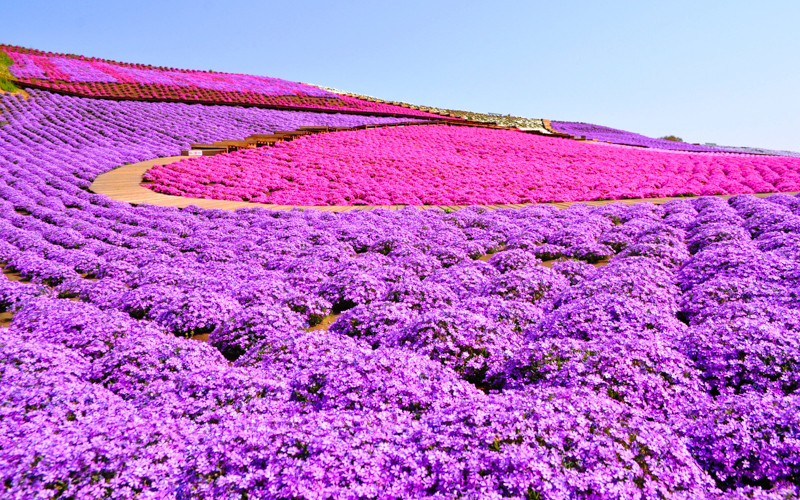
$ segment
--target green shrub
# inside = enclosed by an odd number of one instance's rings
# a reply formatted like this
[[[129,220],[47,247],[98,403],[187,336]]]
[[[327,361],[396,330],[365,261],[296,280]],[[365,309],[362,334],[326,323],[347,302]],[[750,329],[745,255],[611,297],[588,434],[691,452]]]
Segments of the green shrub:
[[[19,92],[19,89],[13,84],[13,77],[8,69],[9,66],[13,64],[13,60],[4,52],[0,50],[0,89],[7,92]]]

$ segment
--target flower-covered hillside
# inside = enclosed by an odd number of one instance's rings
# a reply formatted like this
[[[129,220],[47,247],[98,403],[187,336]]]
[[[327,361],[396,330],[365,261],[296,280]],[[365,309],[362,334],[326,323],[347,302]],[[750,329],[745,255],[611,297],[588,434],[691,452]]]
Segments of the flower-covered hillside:
[[[30,98],[0,94],[0,439],[0,498],[237,499],[539,499],[654,500],[793,499],[800,494],[800,198],[784,194],[674,200],[666,204],[542,206],[497,210],[475,207],[452,212],[412,209],[353,212],[179,209],[117,202],[86,190],[94,176],[122,163],[174,153],[190,143],[300,125],[345,124],[391,119],[164,103],[114,102],[33,91]]]
[[[706,152],[734,152],[782,156],[800,156],[800,153],[788,151],[778,151],[761,148],[733,147],[725,146],[708,146],[663,139],[658,139],[631,132],[598,125],[577,122],[551,121],[551,126],[555,131],[576,136],[580,136],[595,140],[628,145],[668,150]]]
[[[681,142],[652,138],[635,133],[598,125],[577,122],[553,121],[549,122],[555,131],[581,137],[614,143],[660,149],[684,151],[709,152],[725,152],[724,148],[705,146]]]
[[[268,148],[257,148],[224,155],[187,160],[153,168],[146,175],[153,190],[167,194],[290,205],[424,205],[512,204],[542,202],[795,191],[800,190],[800,159],[734,154],[682,153],[589,143],[501,130],[463,126],[429,125],[348,131],[308,136]]]
[[[75,55],[57,54],[14,46],[0,45],[0,52],[5,52],[12,62],[7,68],[18,84],[81,96],[133,100],[192,102],[247,105],[280,108],[305,108],[323,111],[357,112],[367,114],[439,117],[430,113],[404,107],[366,101],[352,97],[338,95],[313,86],[270,77],[157,67],[149,65],[122,63]]]

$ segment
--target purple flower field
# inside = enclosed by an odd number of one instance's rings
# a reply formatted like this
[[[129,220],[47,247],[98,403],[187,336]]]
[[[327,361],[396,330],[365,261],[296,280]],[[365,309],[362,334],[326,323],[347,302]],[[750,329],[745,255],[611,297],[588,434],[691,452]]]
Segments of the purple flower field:
[[[551,121],[551,124],[556,131],[576,136],[584,136],[588,139],[595,139],[599,141],[607,141],[612,143],[668,150],[704,152],[735,152],[749,154],[759,154],[781,156],[800,156],[800,153],[788,151],[779,151],[757,148],[718,146],[708,146],[653,138],[631,132],[598,125],[578,122]]]
[[[0,278],[0,311],[14,314],[9,327],[0,329],[0,498],[288,498],[751,499],[797,498],[800,484],[800,197],[788,196],[679,199],[660,206],[648,203],[493,210],[475,207],[452,212],[412,209],[351,212],[179,209],[124,204],[86,190],[94,177],[119,165],[177,153],[189,143],[232,138],[307,125],[382,123],[389,119],[205,106],[90,100],[34,91],[32,98],[0,95],[0,261],[11,278]],[[333,321],[328,329],[313,329],[325,318]]]

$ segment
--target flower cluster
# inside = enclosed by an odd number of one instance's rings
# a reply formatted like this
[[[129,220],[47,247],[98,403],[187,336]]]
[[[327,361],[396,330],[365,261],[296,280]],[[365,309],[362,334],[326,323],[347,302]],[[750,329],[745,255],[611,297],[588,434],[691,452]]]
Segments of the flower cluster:
[[[800,464],[797,452],[800,424],[800,329],[796,295],[800,268],[794,235],[800,218],[800,211],[786,197],[774,197],[767,200],[738,195],[728,203],[715,199],[707,199],[698,204],[699,214],[688,228],[687,236],[693,255],[676,275],[681,288],[680,313],[689,326],[680,340],[681,350],[695,363],[714,398],[692,410],[687,430],[692,448],[699,461],[713,476],[718,484],[728,487],[756,484],[769,486],[796,480]]]
[[[438,117],[428,112],[335,94],[315,86],[269,77],[158,67],[148,65],[121,63],[80,56],[48,53],[3,44],[0,48],[14,61],[8,70],[19,82],[54,91],[89,97],[138,100],[232,104],[288,108],[303,108],[392,115]]]
[[[243,150],[234,153],[190,159],[153,168],[144,176],[154,183],[146,185],[157,192],[203,198],[239,200],[286,205],[435,205],[506,204],[720,194],[734,194],[800,190],[800,158],[732,154],[668,152],[564,140],[511,131],[458,126],[431,125],[360,130],[308,136],[272,147]],[[596,247],[581,250],[601,260],[611,254]]]

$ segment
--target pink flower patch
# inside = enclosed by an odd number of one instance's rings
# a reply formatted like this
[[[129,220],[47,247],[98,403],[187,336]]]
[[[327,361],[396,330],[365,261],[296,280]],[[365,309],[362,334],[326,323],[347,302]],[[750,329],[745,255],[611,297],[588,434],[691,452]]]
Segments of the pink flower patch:
[[[271,147],[245,150],[228,154],[191,159],[152,168],[145,177],[155,183],[147,186],[158,192],[216,199],[239,200],[286,205],[442,205],[505,204],[700,195],[800,191],[800,158],[718,153],[693,153],[652,150],[537,136],[514,131],[458,126],[432,125],[372,129],[307,136]]]

